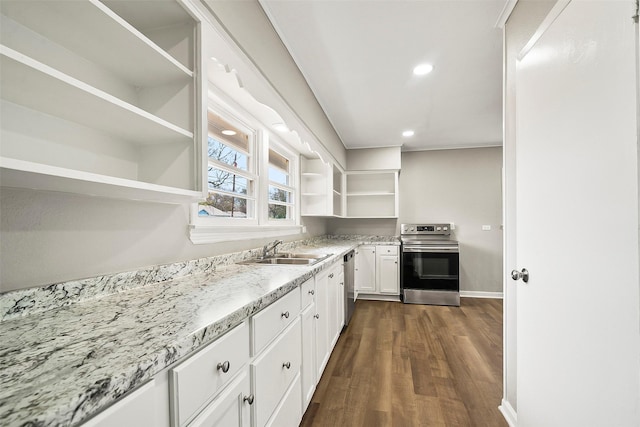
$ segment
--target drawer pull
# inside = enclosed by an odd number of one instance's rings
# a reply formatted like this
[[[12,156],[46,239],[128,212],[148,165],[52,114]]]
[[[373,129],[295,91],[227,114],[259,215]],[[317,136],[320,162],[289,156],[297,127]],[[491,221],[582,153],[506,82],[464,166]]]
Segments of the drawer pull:
[[[281,315],[281,317],[285,317],[283,318],[287,319],[291,316],[290,315],[289,311],[285,311],[287,312],[283,312]]]
[[[334,276],[334,274],[332,273],[331,274],[330,273],[328,277],[330,278],[333,278]]]
[[[223,373],[227,373],[229,371],[230,367],[230,363],[229,361],[225,361],[222,363],[218,363],[217,366],[217,370],[222,370]]]
[[[282,364],[283,368],[290,369],[291,365],[291,362],[287,362]]]
[[[319,314],[315,314],[314,317],[315,319],[319,319],[320,315],[319,317]]]
[[[250,396],[245,396],[243,399],[243,401],[249,403],[247,404],[252,405],[254,401],[254,395],[252,394],[248,395]]]
[[[315,291],[314,290],[310,290],[307,292],[311,295],[314,295],[315,293]]]

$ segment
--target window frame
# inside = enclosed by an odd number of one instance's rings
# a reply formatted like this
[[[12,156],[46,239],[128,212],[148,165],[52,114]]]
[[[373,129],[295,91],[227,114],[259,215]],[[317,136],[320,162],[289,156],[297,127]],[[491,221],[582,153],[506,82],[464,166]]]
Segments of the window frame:
[[[253,173],[248,173],[254,180],[254,218],[222,217],[202,217],[198,215],[200,203],[191,204],[191,221],[189,227],[189,238],[195,244],[199,244],[267,238],[278,238],[300,234],[304,232],[300,216],[300,181],[299,176],[300,154],[279,138],[274,130],[268,128],[248,113],[239,114],[223,107],[215,98],[209,97],[208,110],[220,116],[226,121],[250,135],[250,151],[249,162],[253,162]],[[269,148],[289,160],[289,185],[275,184],[291,192],[292,202],[287,204],[291,210],[291,219],[268,219],[269,195]],[[208,183],[208,168],[210,164],[208,156],[208,133],[204,151],[207,158],[205,170],[203,171],[207,194],[209,194]],[[217,166],[233,171],[233,167],[223,162],[216,162]],[[218,191],[219,194],[232,195],[236,194]],[[248,175],[242,171],[238,176]]]
[[[230,165],[208,157],[208,139],[209,135],[208,131],[205,146],[206,166],[204,171],[207,195],[212,192],[228,196],[243,198],[253,203],[252,217],[248,213],[246,218],[236,217],[203,217],[199,215],[200,203],[195,204],[196,208],[192,208],[191,219],[191,224],[196,226],[200,225],[205,226],[218,225],[216,226],[242,225],[247,226],[259,224],[260,218],[259,206],[260,188],[259,176],[260,154],[259,143],[260,131],[236,115],[210,102],[207,111],[219,116],[249,136],[247,154],[242,149],[236,150],[248,156],[247,171],[235,169]],[[232,192],[221,190],[213,191],[208,188],[208,169],[210,165],[250,180],[254,182],[254,194],[250,196],[243,196]],[[235,148],[232,143],[221,137],[220,141]]]
[[[272,225],[298,225],[300,220],[299,192],[300,192],[298,175],[299,171],[300,155],[287,147],[283,142],[273,134],[268,134],[263,147],[263,157],[264,161],[260,164],[265,168],[262,172],[264,187],[263,185],[262,192],[264,199],[261,210],[263,215],[262,219],[262,223]],[[272,204],[288,206],[291,210],[291,217],[287,219],[273,219],[269,218],[269,205],[273,202],[269,196],[269,185],[291,193],[292,201],[288,202],[277,202]],[[272,150],[289,161],[289,168],[288,175],[290,184],[286,185],[271,181],[269,177],[269,150]]]

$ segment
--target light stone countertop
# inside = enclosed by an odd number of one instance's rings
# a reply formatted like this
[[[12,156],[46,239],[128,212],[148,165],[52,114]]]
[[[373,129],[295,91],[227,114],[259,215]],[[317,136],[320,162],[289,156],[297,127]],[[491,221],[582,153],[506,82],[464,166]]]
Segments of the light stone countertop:
[[[65,426],[78,424],[152,378],[163,369],[193,353],[298,286],[360,244],[400,244],[397,240],[374,237],[367,239],[362,236],[357,240],[340,237],[316,241],[294,248],[296,252],[332,253],[331,257],[313,266],[245,265],[232,264],[211,268],[212,272],[195,274],[114,293],[0,322],[0,418],[3,426]]]

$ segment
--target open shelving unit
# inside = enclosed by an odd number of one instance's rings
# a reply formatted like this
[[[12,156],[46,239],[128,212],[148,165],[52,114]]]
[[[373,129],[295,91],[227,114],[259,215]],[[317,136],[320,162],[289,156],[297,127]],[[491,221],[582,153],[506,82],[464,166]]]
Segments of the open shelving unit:
[[[383,171],[346,171],[346,216],[349,218],[397,218],[398,214],[398,170],[385,170]]]
[[[343,173],[337,166],[325,163],[320,159],[309,159],[302,156],[301,167],[301,216],[334,216],[338,217],[342,216],[342,201]]]
[[[0,179],[3,186],[30,188],[125,198],[171,202],[195,201],[205,196],[199,169],[204,125],[201,112],[206,110],[199,95],[204,87],[201,59],[196,53],[200,43],[199,21],[180,3],[173,1],[160,2],[152,8],[142,2],[123,0],[30,1],[9,0],[0,2],[0,66],[1,70],[0,105],[2,113],[0,159]]]

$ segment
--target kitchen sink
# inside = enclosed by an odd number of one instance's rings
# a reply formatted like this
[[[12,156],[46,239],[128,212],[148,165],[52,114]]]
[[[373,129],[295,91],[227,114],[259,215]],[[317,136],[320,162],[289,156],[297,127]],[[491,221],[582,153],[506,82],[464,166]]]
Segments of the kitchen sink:
[[[240,264],[251,264],[274,265],[312,265],[324,260],[331,256],[333,254],[316,254],[294,253],[279,253],[274,256],[253,259],[241,262]]]

